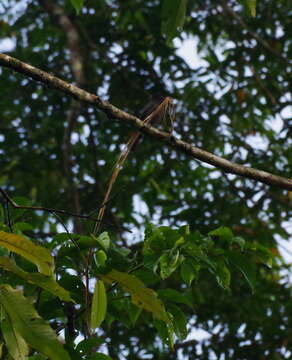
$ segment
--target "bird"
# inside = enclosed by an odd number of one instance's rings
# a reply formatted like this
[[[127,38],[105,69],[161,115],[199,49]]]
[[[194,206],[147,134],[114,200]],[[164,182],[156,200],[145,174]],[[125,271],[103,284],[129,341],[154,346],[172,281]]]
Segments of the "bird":
[[[150,99],[140,112],[140,117],[144,122],[152,113],[153,115],[147,123],[153,126],[159,124],[165,115],[163,111],[158,112],[157,114],[153,114],[158,107],[163,103],[167,96],[165,96],[160,93],[155,93]],[[143,134],[140,133],[136,138],[135,142],[131,144],[131,150],[134,151],[136,150],[139,143],[140,143],[143,138]],[[138,133],[136,132],[131,135],[133,135]]]
[[[164,96],[160,93],[158,93],[151,97],[151,98],[147,103],[142,109],[140,113],[140,116],[142,120],[144,120],[162,103],[166,96]],[[152,124],[152,121],[151,122]]]
[[[141,117],[144,123],[153,125],[162,121],[169,119],[170,123],[170,136],[172,133],[172,123],[174,115],[175,109],[172,98],[165,96],[159,95],[152,98],[144,107],[141,111]],[[130,152],[134,150],[142,135],[139,131],[135,131],[137,132],[132,133],[125,147],[119,156],[116,162],[111,175],[105,195],[98,214],[93,233],[96,234],[100,227],[108,200],[115,182]]]

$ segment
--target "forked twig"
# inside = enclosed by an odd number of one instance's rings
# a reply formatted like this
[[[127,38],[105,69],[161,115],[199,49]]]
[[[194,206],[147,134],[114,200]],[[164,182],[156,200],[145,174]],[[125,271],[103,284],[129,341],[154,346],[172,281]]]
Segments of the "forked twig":
[[[129,139],[124,150],[120,154],[116,163],[114,166],[112,174],[109,182],[108,187],[98,214],[94,229],[93,234],[95,234],[99,231],[106,207],[109,198],[114,184],[130,152],[138,140],[141,135],[139,131],[133,134]],[[169,120],[170,133],[172,133],[172,127],[174,115],[174,106],[172,98],[166,97],[156,108],[151,114],[147,116],[144,120],[145,125],[165,122]]]
[[[91,220],[89,221],[97,222],[98,220],[97,218],[90,215],[85,215],[73,213],[74,212],[59,209],[43,207],[39,206],[31,206],[19,205],[10,197],[6,191],[4,191],[0,186],[0,194],[2,194],[4,199],[5,199],[7,204],[10,204],[13,208],[18,209],[30,210],[35,211],[42,211],[47,212],[54,215],[58,214],[70,216],[82,219]],[[105,224],[111,227],[116,228],[116,225],[108,222]],[[125,231],[131,232],[130,230],[123,226],[120,227]],[[10,221],[10,217],[8,217],[8,224]],[[108,204],[106,203],[103,205],[105,206]]]

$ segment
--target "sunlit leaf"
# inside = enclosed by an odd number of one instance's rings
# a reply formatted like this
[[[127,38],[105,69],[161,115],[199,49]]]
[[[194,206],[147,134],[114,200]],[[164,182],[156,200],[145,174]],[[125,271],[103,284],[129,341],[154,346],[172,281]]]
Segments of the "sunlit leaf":
[[[72,5],[76,11],[76,12],[78,15],[80,11],[83,6],[84,2],[84,0],[70,0]]]
[[[208,233],[208,235],[215,236],[217,236],[221,238],[226,241],[230,241],[232,240],[234,236],[232,230],[230,228],[223,226],[220,227]]]
[[[102,247],[105,251],[108,250],[108,249],[110,245],[110,238],[108,232],[104,232],[102,233],[97,237],[94,236],[94,237],[96,240]]]
[[[0,257],[0,267],[4,268],[4,269],[13,273],[29,282],[38,286],[50,292],[64,301],[69,301],[74,302],[74,300],[70,297],[70,293],[58,284],[52,277],[48,277],[43,274],[39,273],[29,273],[23,270],[14,263],[11,258],[5,257]]]
[[[36,265],[38,268],[39,272],[49,276],[53,275],[54,269],[54,262],[53,258],[51,254],[47,249],[36,244],[22,236],[4,232],[5,231],[0,231],[0,246],[4,247],[10,251],[14,252],[20,255]]]
[[[256,15],[256,0],[240,0],[240,1],[248,11],[252,17],[255,17]]]
[[[7,348],[9,353],[13,359],[20,360],[25,360],[27,357],[29,350],[28,346],[26,342],[13,325],[12,321],[8,314],[6,313],[4,318],[1,322],[1,326],[2,332],[5,342]]]
[[[164,321],[169,322],[163,303],[159,300],[155,291],[149,288],[147,288],[143,282],[133,275],[122,272],[116,270],[112,270],[112,271],[102,277],[104,280],[111,283],[116,282],[121,285],[126,292],[130,293],[132,298],[132,302],[139,307],[153,313],[155,317]]]
[[[104,284],[101,280],[97,280],[95,286],[92,302],[91,315],[91,326],[93,329],[99,327],[103,321],[105,317],[107,308],[107,297]]]
[[[99,250],[94,254],[94,258],[96,266],[98,267],[102,266],[101,267],[105,265],[107,259],[107,255],[104,250]]]
[[[159,259],[160,271],[160,275],[162,279],[165,279],[171,275],[180,265],[183,261],[184,259],[183,255],[180,254],[179,250],[174,250],[176,251],[172,251],[164,253]]]
[[[225,289],[229,289],[231,276],[229,270],[223,261],[218,263],[215,274],[216,274],[216,278],[219,285]]]
[[[23,296],[22,291],[13,289],[10,285],[0,285],[0,302],[10,319],[13,326],[24,340],[34,348],[50,358],[56,360],[70,360],[69,356],[61,344],[58,340],[56,335],[49,325],[40,317],[29,300]]]

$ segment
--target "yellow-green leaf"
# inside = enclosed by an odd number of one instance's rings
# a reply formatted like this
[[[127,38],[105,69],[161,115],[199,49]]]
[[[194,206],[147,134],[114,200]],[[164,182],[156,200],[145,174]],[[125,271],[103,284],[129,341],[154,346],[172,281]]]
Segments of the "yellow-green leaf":
[[[84,0],[70,0],[72,5],[75,9],[77,14],[79,14],[80,11],[84,3]]]
[[[0,246],[4,247],[10,251],[14,252],[20,255],[36,265],[39,272],[49,276],[53,275],[54,269],[54,262],[53,258],[51,254],[47,249],[36,244],[22,236],[5,232],[0,230]]]
[[[2,320],[1,325],[2,332],[5,342],[7,348],[9,353],[14,360],[25,360],[29,352],[29,349],[27,344],[23,338],[16,329],[15,329],[11,320],[7,313],[5,313],[5,318]]]
[[[16,265],[10,258],[6,257],[0,257],[0,267],[4,268],[4,269],[13,273],[29,282],[34,284],[50,292],[64,301],[69,301],[74,302],[74,300],[70,297],[70,293],[58,284],[52,277],[48,277],[40,273],[30,273],[26,272]]]
[[[97,241],[102,247],[105,251],[107,251],[110,245],[110,238],[108,232],[105,232],[101,233],[98,237],[94,237]]]
[[[100,326],[104,319],[106,314],[107,304],[107,297],[104,284],[101,280],[97,280],[95,286],[92,302],[91,317],[91,326],[92,328],[96,328]]]
[[[58,340],[56,335],[48,323],[43,320],[36,311],[30,301],[23,296],[22,291],[14,289],[9,285],[0,285],[0,303],[9,317],[14,328],[20,335],[30,346],[39,351],[51,359],[56,360],[71,360],[68,354],[64,349],[62,345]]]
[[[163,303],[158,299],[157,294],[153,289],[147,288],[143,282],[133,275],[118,271],[113,269],[107,274],[103,276],[104,280],[110,283],[115,282],[122,286],[125,291],[131,294],[132,302],[139,307],[153,313],[156,318],[164,321],[168,323],[169,319],[164,307]]]
[[[256,15],[256,0],[247,0],[247,5],[251,14],[252,17],[255,17]]]
[[[107,254],[102,250],[98,250],[94,255],[94,259],[97,267],[104,266],[106,262],[107,258]]]
[[[0,360],[2,358],[3,354],[3,348],[4,344],[3,341],[0,345]]]

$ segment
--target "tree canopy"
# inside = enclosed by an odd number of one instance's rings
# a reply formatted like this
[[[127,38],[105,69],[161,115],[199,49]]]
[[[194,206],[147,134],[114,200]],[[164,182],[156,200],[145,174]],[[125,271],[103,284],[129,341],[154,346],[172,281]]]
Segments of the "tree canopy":
[[[1,210],[0,216],[1,320],[0,352],[5,359],[156,359],[289,359],[292,351],[291,334],[292,311],[289,266],[282,258],[279,246],[291,238],[291,167],[292,163],[291,88],[291,3],[281,0],[239,1],[133,0],[129,1],[3,0],[0,5],[0,122]],[[135,146],[125,146],[133,133],[140,130],[143,134]],[[162,99],[144,116],[145,104],[156,98]],[[130,151],[122,166],[116,166],[116,162],[126,148]],[[109,195],[105,197],[115,169],[119,170]],[[154,122],[156,114],[168,121],[168,127]]]

